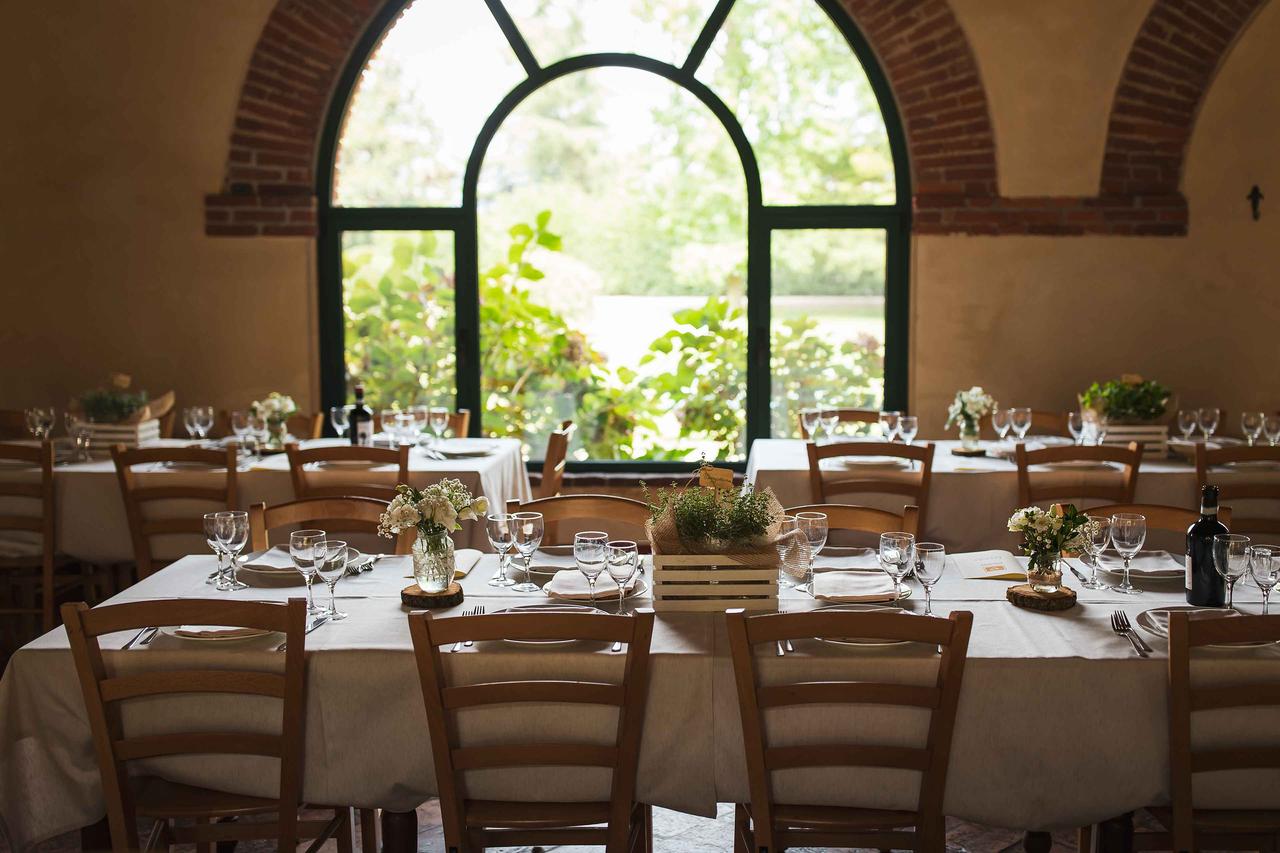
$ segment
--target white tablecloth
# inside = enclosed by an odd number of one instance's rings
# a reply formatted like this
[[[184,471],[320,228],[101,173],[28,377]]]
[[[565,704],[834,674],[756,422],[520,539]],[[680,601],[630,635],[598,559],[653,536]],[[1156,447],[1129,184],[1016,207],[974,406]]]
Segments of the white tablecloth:
[[[1183,601],[1179,582],[1140,582],[1147,592],[1137,597],[1080,590],[1081,605],[1060,615],[1020,611],[1002,601],[1007,582],[962,579],[953,565],[935,591],[934,612],[973,611],[974,629],[958,715],[945,808],[950,816],[1019,829],[1048,829],[1089,823],[1167,798],[1165,644],[1148,635],[1156,654],[1141,660],[1107,624],[1112,610],[1123,609],[1133,618],[1145,608]],[[383,560],[373,572],[339,583],[340,605],[351,618],[321,627],[309,637],[305,799],[408,810],[435,793],[425,717],[399,588],[407,584],[407,558]],[[653,666],[637,793],[647,803],[710,816],[718,803],[747,797],[736,694],[722,620],[718,614],[659,614],[653,641]],[[83,706],[63,629],[57,629],[17,652],[0,684],[0,819],[17,848],[100,819],[104,808]],[[911,647],[850,648],[803,640],[783,659],[765,651],[764,676],[909,674],[927,678],[936,657]],[[492,642],[445,656],[454,676],[467,680],[522,678],[568,665],[585,674],[604,672],[620,659],[603,648],[576,646],[533,649]],[[149,647],[107,653],[110,668],[273,659],[274,640],[229,647],[181,641],[161,636]],[[608,722],[561,708],[549,713],[497,713],[470,730],[473,736],[514,728],[544,737],[610,737]],[[118,600],[216,595],[204,582],[213,558],[191,556],[119,595]],[[254,726],[254,709],[202,696],[149,709],[149,725],[165,726],[217,717],[220,726]],[[244,793],[267,794],[272,774],[247,772],[244,758],[209,758],[192,770],[168,769],[170,776]],[[896,802],[904,795],[901,781],[862,771],[827,780],[810,792],[815,801]],[[564,797],[589,780],[544,771],[538,778],[486,782],[486,796]],[[1220,678],[1276,673],[1280,650],[1270,648],[1211,652],[1211,670]],[[487,586],[497,558],[487,555],[464,581],[469,606],[484,604],[489,611],[544,599]],[[906,711],[873,710],[858,724],[907,738],[917,726]],[[849,716],[808,709],[810,716],[783,721],[799,737],[848,724]],[[1276,805],[1275,778],[1221,790],[1219,800],[1243,806],[1249,796]],[[1277,729],[1274,715],[1259,726],[1218,720],[1209,733],[1226,744]],[[229,596],[281,601],[301,589],[250,589]],[[1257,589],[1237,589],[1237,605],[1257,613]],[[813,600],[788,590],[783,609],[811,609]],[[905,606],[916,613],[923,608],[919,587]],[[104,647],[119,649],[130,636],[105,637]]]
[[[112,461],[106,460],[60,465],[55,469],[58,515],[58,544],[60,552],[88,562],[105,563],[133,560],[133,552],[120,489]],[[508,439],[483,439],[496,450],[484,457],[436,460],[415,449],[410,456],[410,484],[421,487],[450,476],[460,480],[475,494],[484,494],[493,506],[502,506],[509,499],[531,500],[532,492],[519,441]],[[244,466],[237,474],[241,509],[258,502],[277,504],[295,498],[286,454],[276,454]],[[221,474],[196,470],[148,470],[149,466],[137,466],[138,483],[145,486],[173,484],[213,484],[223,479]],[[351,471],[333,470],[311,472],[308,477],[318,485],[354,479],[363,483],[396,483],[395,467]],[[157,556],[168,558],[201,549],[202,543],[190,537],[174,537],[169,541],[156,540]],[[483,528],[471,524],[455,538],[459,547],[488,547]],[[0,477],[32,479],[37,472],[0,468]],[[303,442],[304,447],[342,442],[333,438]],[[204,506],[173,508],[177,511],[208,511]],[[156,444],[188,444],[170,440]]]
[[[1015,462],[993,456],[960,458],[951,452],[960,442],[936,440],[926,524],[922,537],[941,541],[955,552],[1014,547],[1016,541],[1007,531],[1007,520],[1018,505],[1017,472]],[[772,439],[753,442],[745,478],[760,488],[770,487],[784,507],[812,503],[806,443],[792,439]],[[1136,502],[1195,508],[1200,501],[1194,464],[1174,459],[1143,459],[1136,492]],[[1119,469],[1060,468],[1034,470],[1038,482],[1076,483],[1119,481]],[[836,502],[862,504],[899,512],[908,500],[898,495],[839,495]],[[1214,482],[1223,483],[1236,479],[1280,478],[1280,471],[1244,470],[1214,471]],[[920,476],[905,470],[865,470],[867,478],[904,479]],[[1271,507],[1258,515],[1274,514],[1277,507]],[[847,479],[851,472],[843,471],[840,475]]]

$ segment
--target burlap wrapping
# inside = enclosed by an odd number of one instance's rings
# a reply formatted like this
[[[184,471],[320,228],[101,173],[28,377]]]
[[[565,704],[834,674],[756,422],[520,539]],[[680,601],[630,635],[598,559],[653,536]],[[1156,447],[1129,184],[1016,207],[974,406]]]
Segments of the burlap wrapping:
[[[775,542],[778,538],[781,519],[785,512],[770,488],[762,491],[768,497],[768,509],[773,520],[767,528],[765,534],[750,542],[729,544],[716,539],[685,540],[678,532],[673,510],[670,505],[658,518],[650,518],[646,523],[646,533],[654,555],[702,555],[707,554],[732,556],[739,564],[760,568],[776,566],[779,560]]]

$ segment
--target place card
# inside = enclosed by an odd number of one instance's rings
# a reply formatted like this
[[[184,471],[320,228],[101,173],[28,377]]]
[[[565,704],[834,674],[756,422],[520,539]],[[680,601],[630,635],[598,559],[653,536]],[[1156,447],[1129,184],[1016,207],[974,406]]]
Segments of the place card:
[[[1012,553],[1004,550],[991,550],[970,553],[951,555],[963,577],[969,579],[1026,580],[1026,569]]]

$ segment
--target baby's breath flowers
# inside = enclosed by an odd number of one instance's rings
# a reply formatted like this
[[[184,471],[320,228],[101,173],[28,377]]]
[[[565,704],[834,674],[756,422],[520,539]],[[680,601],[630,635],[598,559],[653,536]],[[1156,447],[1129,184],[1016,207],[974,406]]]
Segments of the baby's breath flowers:
[[[397,487],[397,494],[381,517],[378,531],[381,536],[392,538],[404,531],[416,527],[420,535],[427,536],[459,530],[461,521],[474,520],[485,515],[489,506],[485,497],[473,497],[465,485],[457,479],[446,478],[421,490],[402,484]]]

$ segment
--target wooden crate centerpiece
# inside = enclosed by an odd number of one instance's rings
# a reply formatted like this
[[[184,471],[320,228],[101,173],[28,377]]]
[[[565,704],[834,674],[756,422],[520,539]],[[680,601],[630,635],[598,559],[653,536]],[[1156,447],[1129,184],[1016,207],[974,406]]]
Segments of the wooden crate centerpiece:
[[[773,564],[767,566],[740,562],[735,556],[727,554],[698,555],[686,554],[653,556],[653,595],[655,611],[720,611],[735,607],[751,610],[776,610],[778,606],[778,568],[775,550]]]

